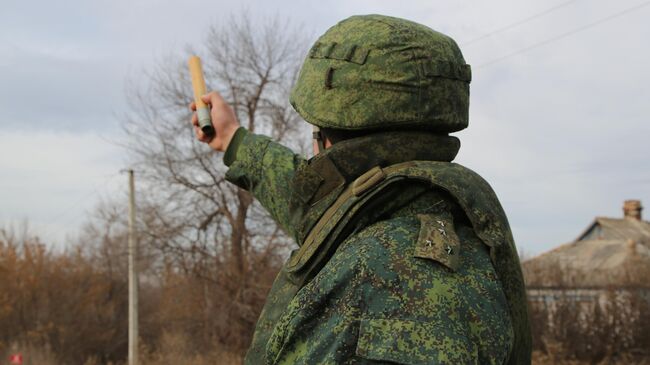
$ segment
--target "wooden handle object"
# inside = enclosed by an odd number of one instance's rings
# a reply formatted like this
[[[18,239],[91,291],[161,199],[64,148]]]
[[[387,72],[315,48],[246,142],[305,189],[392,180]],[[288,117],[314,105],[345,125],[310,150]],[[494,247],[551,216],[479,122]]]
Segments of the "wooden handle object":
[[[198,119],[199,126],[205,135],[214,135],[215,131],[211,121],[209,106],[205,104],[201,98],[207,92],[200,59],[198,56],[191,56],[189,60],[189,67],[193,89],[194,97]]]

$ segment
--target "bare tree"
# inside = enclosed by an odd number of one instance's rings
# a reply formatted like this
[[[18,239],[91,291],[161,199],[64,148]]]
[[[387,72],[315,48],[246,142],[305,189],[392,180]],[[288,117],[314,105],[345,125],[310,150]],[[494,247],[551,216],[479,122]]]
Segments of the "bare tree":
[[[301,120],[288,103],[288,96],[306,49],[306,39],[298,29],[278,19],[256,22],[248,16],[242,15],[225,24],[211,28],[203,47],[168,56],[152,71],[148,73],[146,85],[130,90],[129,98],[133,103],[132,113],[125,120],[126,142],[140,180],[139,205],[147,213],[141,220],[145,232],[140,238],[142,243],[156,248],[162,253],[166,267],[172,264],[177,269],[204,279],[206,293],[202,307],[210,324],[220,338],[241,338],[236,345],[245,347],[274,274],[279,267],[289,239],[246,191],[236,188],[224,180],[225,168],[220,160],[221,156],[195,140],[189,121],[188,105],[192,95],[186,61],[191,53],[202,56],[208,87],[220,92],[233,107],[241,123],[252,132],[268,134],[276,139],[305,150],[305,145],[296,146]],[[246,332],[243,337],[234,332]]]

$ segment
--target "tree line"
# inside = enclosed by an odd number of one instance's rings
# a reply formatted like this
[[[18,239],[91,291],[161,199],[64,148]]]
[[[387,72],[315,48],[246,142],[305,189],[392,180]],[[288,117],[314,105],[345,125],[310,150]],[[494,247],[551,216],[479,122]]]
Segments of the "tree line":
[[[309,45],[303,31],[280,19],[256,20],[244,15],[209,29],[202,45],[165,57],[141,79],[134,81],[127,94],[133,108],[123,119],[124,137],[122,141],[137,178],[137,189],[140,290],[140,327],[142,364],[238,364],[251,340],[253,329],[273,280],[290,251],[292,242],[249,194],[225,182],[221,155],[196,142],[189,124],[188,106],[192,95],[186,61],[190,54],[202,55],[208,87],[220,92],[232,104],[241,123],[251,131],[267,134],[303,153],[309,149],[309,133],[288,103],[288,95]],[[89,217],[80,234],[65,250],[53,251],[47,240],[24,230],[0,229],[0,362],[16,351],[24,352],[25,364],[53,365],[63,363],[88,364],[124,363],[127,352],[127,259],[126,196],[117,196],[99,204]],[[572,305],[570,299],[550,308],[530,303],[536,357],[554,364],[567,360],[591,363],[649,348],[650,327],[648,302],[635,297],[618,299],[605,306]]]
[[[209,29],[203,42],[164,57],[127,91],[132,107],[122,120],[123,138],[119,142],[126,150],[137,180],[137,234],[140,247],[140,329],[145,357],[149,354],[154,358],[164,342],[182,343],[183,352],[201,354],[217,353],[220,361],[227,352],[239,359],[250,342],[255,323],[274,278],[290,248],[290,240],[246,191],[237,188],[223,180],[226,168],[221,161],[222,156],[196,141],[189,122],[192,93],[186,62],[191,53],[203,57],[206,80],[209,88],[220,92],[233,107],[241,124],[253,132],[263,133],[304,152],[309,141],[298,116],[288,103],[288,95],[308,46],[302,30],[281,19],[255,19],[245,14]],[[60,361],[78,364],[92,358],[100,363],[124,361],[127,348],[126,196],[118,196],[101,203],[90,216],[77,240],[64,252],[48,250],[48,242],[27,232],[16,234],[9,229],[2,230],[0,238],[0,355],[15,346],[46,348]]]

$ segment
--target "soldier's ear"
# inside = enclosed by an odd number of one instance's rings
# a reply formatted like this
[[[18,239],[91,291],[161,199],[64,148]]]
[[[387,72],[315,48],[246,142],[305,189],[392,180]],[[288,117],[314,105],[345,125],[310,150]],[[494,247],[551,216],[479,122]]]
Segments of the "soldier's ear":
[[[325,149],[330,148],[333,144],[328,137],[325,136],[323,141]]]

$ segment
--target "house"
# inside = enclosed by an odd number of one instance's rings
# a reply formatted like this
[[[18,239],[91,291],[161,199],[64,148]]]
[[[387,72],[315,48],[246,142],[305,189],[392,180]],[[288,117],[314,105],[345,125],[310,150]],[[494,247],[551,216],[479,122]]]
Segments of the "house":
[[[597,217],[576,240],[523,262],[523,267],[529,298],[532,305],[539,304],[548,305],[561,299],[585,303],[603,303],[614,294],[618,297],[634,293],[650,301],[650,222],[642,220],[642,206],[640,200],[626,200],[623,206],[623,218]]]

